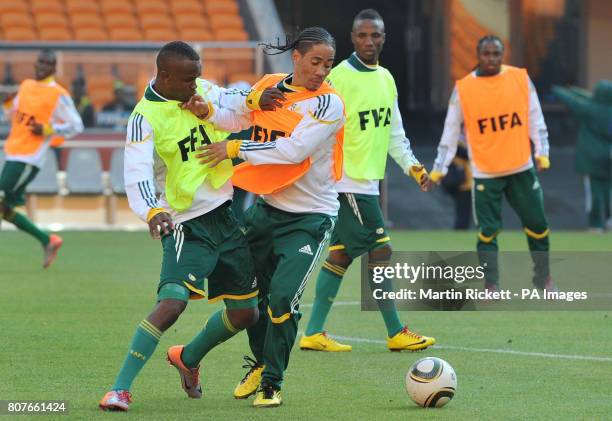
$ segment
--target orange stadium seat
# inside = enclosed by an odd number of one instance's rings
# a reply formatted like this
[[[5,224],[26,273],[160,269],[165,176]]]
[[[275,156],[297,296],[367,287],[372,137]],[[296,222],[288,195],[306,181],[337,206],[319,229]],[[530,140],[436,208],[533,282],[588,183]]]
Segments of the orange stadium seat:
[[[179,27],[180,39],[187,41],[210,41],[214,39],[211,32],[209,30],[202,28],[201,29],[195,28],[183,28],[185,29]]]
[[[88,13],[79,13],[77,14],[71,14],[70,19],[73,29],[81,28],[103,29],[103,22],[101,18],[98,14]]]
[[[136,9],[139,14],[168,14],[168,9],[166,3],[161,0],[141,0],[136,3]]]
[[[31,10],[33,14],[46,13],[63,13],[63,7],[62,3],[58,0],[32,0],[31,5]]]
[[[142,28],[147,30],[162,29],[173,29],[173,25],[170,16],[161,14],[145,14],[140,16],[140,20]]]
[[[226,74],[226,69],[224,65],[219,63],[213,62],[209,62],[204,59],[202,77],[207,80],[214,82],[218,84],[225,84]]]
[[[64,14],[54,13],[42,13],[35,15],[35,20],[37,27],[39,31],[46,28],[53,29],[63,28],[66,29],[68,28],[68,23],[66,18]]]
[[[75,40],[80,41],[104,41],[108,39],[108,37],[106,33],[103,29],[99,28],[92,28],[82,27],[80,28],[74,28]]]
[[[209,29],[209,24],[207,19],[201,14],[194,14],[184,15],[175,15],[175,23],[177,28],[182,29],[193,29],[191,28],[200,29]]]
[[[28,13],[28,6],[26,2],[22,0],[2,0],[0,3],[0,14],[11,13],[17,12],[18,13]]]
[[[243,23],[242,18],[238,15],[230,15],[214,14],[209,16],[209,20],[211,28],[215,31],[227,29],[243,29]]]
[[[242,81],[249,83],[251,86],[255,84],[261,77],[261,76],[251,73],[234,73],[228,76],[228,83],[234,83]]]
[[[235,29],[223,29],[214,32],[214,36],[216,40],[223,41],[248,41],[248,34],[243,30]]]
[[[195,0],[184,0],[182,1],[170,1],[170,8],[173,14],[177,15],[194,14],[203,14],[203,9],[202,4]]]
[[[50,27],[43,27],[39,26],[39,36],[40,40],[49,41],[69,41],[73,39],[72,35],[66,28]]]
[[[172,41],[177,39],[177,33],[172,29],[166,29],[155,28],[151,29],[144,29],[145,34],[144,37],[146,41],[154,41],[165,42]]]
[[[138,28],[129,27],[127,28],[114,28],[110,30],[110,39],[113,41],[141,41],[143,38],[142,34]]]
[[[239,14],[239,6],[235,0],[205,0],[203,3],[206,11],[209,15],[216,14]]]
[[[11,28],[32,28],[33,24],[32,19],[30,15],[26,13],[18,13],[13,12],[9,13],[2,13],[0,16],[0,24],[5,30]]]
[[[116,28],[138,28],[138,22],[136,18],[132,14],[118,13],[113,13],[104,15],[106,26],[109,30]]]
[[[131,3],[127,1],[121,0],[101,0],[100,6],[101,10],[104,14],[115,13],[128,13],[133,14],[133,7]]]
[[[37,39],[37,35],[33,29],[29,28],[21,27],[12,28],[4,28],[4,38],[8,41],[32,41]]]
[[[66,4],[66,9],[69,14],[78,13],[99,13],[98,3],[94,1],[70,0]]]

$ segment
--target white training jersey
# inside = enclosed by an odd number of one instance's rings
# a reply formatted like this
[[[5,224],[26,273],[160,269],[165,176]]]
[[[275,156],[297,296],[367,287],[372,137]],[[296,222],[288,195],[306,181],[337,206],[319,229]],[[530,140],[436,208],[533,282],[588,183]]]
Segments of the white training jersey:
[[[240,148],[239,157],[254,165],[265,164],[297,164],[311,157],[311,166],[308,172],[291,185],[279,192],[262,196],[263,200],[270,205],[281,210],[294,213],[322,213],[336,217],[339,207],[335,186],[336,182],[333,172],[333,150],[336,143],[336,132],[344,125],[344,107],[341,99],[335,94],[326,94],[296,102],[290,108],[303,116],[289,137],[279,137],[274,141],[262,143],[244,140]],[[211,123],[223,130],[237,132],[250,127],[252,123],[249,114],[251,110],[246,107],[243,94],[228,90],[222,94],[220,102],[221,108],[215,110],[210,119]],[[278,84],[279,89],[289,92],[295,90],[290,84],[292,74]]]
[[[164,208],[171,216],[174,223],[181,223],[199,216],[211,211],[232,198],[234,191],[230,180],[218,189],[214,189],[206,179],[195,194],[192,206],[187,211],[179,212],[172,209],[167,202],[165,192],[165,183],[167,172],[167,167],[155,150],[154,144],[155,134],[152,127],[143,115],[135,112],[128,121],[125,151],[124,156],[124,175],[126,191],[130,207],[140,219],[146,222],[147,215],[152,208]],[[197,81],[203,85],[207,100],[217,107],[219,106],[219,98],[224,89],[204,80]],[[156,96],[157,100],[168,101],[153,89],[154,81],[150,81],[146,94]]]
[[[464,119],[459,95],[455,86],[450,99],[443,132],[438,148],[437,156],[434,162],[433,171],[437,171],[445,175],[456,153],[457,145],[462,135],[462,127]],[[529,79],[529,88],[530,92],[529,101],[529,116],[528,121],[530,138],[534,145],[535,152],[535,156],[549,156],[549,149],[548,132],[537,93],[531,79]],[[530,158],[529,162],[523,166],[513,171],[500,173],[487,173],[479,169],[470,158],[470,162],[474,178],[494,178],[522,172],[533,167],[533,160]],[[468,151],[471,158],[471,150],[469,141],[466,136]],[[472,77],[477,77],[476,72],[472,72]]]
[[[65,138],[70,138],[82,132],[84,128],[81,118],[70,95],[60,95],[54,110],[48,122],[38,122],[44,124],[49,124],[55,132],[51,135],[46,137],[37,152],[31,155],[6,155],[6,161],[17,161],[32,165],[39,168],[43,166],[52,139],[57,136],[61,136]],[[19,94],[13,100],[12,105],[9,110],[9,119],[13,112],[17,110],[19,102]],[[45,82],[52,86],[57,85],[57,82],[52,78]]]

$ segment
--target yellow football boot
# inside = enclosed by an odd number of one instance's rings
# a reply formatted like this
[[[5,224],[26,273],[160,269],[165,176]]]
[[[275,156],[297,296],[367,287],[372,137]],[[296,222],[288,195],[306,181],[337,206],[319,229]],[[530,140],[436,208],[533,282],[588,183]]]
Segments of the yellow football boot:
[[[249,370],[234,390],[233,395],[235,399],[245,399],[256,393],[260,385],[264,366],[258,363],[250,357],[246,356],[243,359],[247,362],[242,368],[249,368]]]
[[[405,326],[401,331],[392,337],[387,338],[387,346],[390,351],[401,351],[405,350],[412,351],[419,351],[435,344],[436,340],[434,338],[423,336],[411,331]]]
[[[322,332],[309,336],[303,336],[300,341],[299,345],[301,350],[307,350],[331,352],[350,352],[353,346],[349,345],[342,344],[327,336],[326,332]]]
[[[268,408],[280,406],[282,404],[282,400],[280,390],[277,390],[270,386],[265,385],[257,391],[257,394],[253,403],[253,406],[259,408]]]

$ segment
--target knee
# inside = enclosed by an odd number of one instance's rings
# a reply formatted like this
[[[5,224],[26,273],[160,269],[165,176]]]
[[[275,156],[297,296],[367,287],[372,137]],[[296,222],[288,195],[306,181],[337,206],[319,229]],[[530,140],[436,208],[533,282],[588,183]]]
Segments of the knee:
[[[156,311],[159,315],[162,322],[166,324],[172,325],[179,317],[185,309],[188,303],[180,300],[171,299],[163,300],[160,302]]]
[[[391,245],[387,244],[382,247],[372,250],[368,254],[370,264],[371,263],[380,262],[384,262],[390,260],[392,254],[392,250]]]
[[[340,266],[345,269],[349,267],[353,260],[350,256],[349,256],[342,250],[334,250],[329,253],[327,260],[330,264]]]
[[[228,318],[233,327],[240,330],[246,329],[254,325],[258,321],[259,317],[259,311],[257,307],[245,309],[240,309],[226,310]]]

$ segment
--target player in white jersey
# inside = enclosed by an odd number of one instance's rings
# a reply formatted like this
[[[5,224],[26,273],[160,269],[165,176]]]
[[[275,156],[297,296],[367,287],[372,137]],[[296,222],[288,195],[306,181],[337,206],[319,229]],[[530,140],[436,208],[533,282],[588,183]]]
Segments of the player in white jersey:
[[[339,206],[334,185],[341,176],[341,130],[344,120],[342,99],[324,81],[332,67],[335,54],[335,40],[325,29],[316,27],[303,30],[291,44],[277,47],[281,51],[292,51],[295,73],[288,75],[268,75],[255,85],[255,90],[267,87],[276,87],[286,95],[282,107],[271,113],[252,111],[238,102],[238,107],[227,106],[233,109],[213,109],[210,121],[226,130],[235,132],[254,124],[253,141],[233,141],[203,146],[202,163],[215,164],[231,156],[246,160],[246,165],[237,168],[233,180],[234,184],[261,195],[256,204],[245,213],[246,235],[255,263],[257,278],[260,285],[260,320],[248,330],[250,345],[256,361],[234,392],[235,398],[245,398],[256,392],[255,407],[273,407],[282,404],[280,393],[283,377],[296,336],[299,318],[299,300],[333,230]],[[211,112],[194,107],[194,112],[203,116]]]

